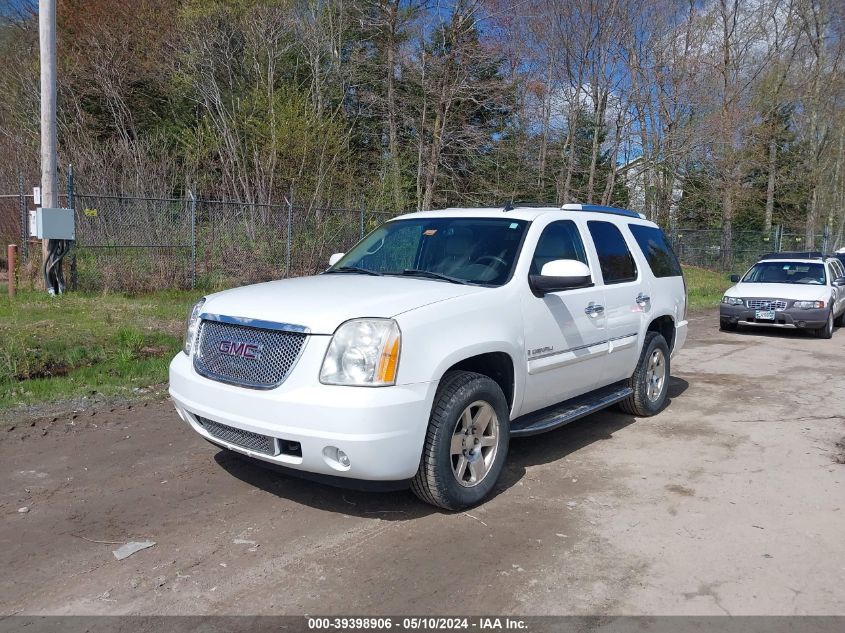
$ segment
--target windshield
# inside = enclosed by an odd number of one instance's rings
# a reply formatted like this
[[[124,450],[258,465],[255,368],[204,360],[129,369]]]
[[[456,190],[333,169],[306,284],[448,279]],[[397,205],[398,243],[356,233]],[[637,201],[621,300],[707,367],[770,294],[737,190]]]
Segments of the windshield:
[[[770,283],[793,284],[826,285],[826,275],[824,265],[820,263],[805,263],[772,261],[756,263],[747,273],[741,282],[748,283]]]
[[[365,274],[404,275],[450,282],[497,286],[506,283],[511,275],[528,222],[509,218],[454,218],[444,217],[399,220],[387,222],[368,235],[326,272],[331,273],[347,272]]]

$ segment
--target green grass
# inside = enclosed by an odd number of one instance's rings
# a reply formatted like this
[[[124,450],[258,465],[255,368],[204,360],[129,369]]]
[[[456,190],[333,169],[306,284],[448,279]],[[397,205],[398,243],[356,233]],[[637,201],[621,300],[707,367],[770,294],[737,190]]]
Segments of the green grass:
[[[688,300],[688,306],[690,310],[699,310],[717,307],[726,289],[732,285],[728,274],[716,272],[706,269],[689,266],[683,266],[684,274],[687,286]]]
[[[4,292],[0,297],[0,411],[24,405],[69,401],[84,396],[134,396],[133,390],[166,383],[169,360],[180,350],[186,313],[191,304],[200,296],[200,292],[161,292],[143,295],[69,293],[60,297],[50,297],[43,292],[23,291],[12,302]],[[729,284],[728,275],[694,267],[685,267],[690,310],[697,310],[716,307]]]
[[[185,316],[189,307],[201,293],[167,292],[131,297],[119,294],[94,295],[71,293],[58,297],[49,297],[45,292],[21,292],[13,301],[6,295],[0,296],[0,410],[28,404],[69,400],[83,396],[132,396],[133,390],[165,382],[168,363],[181,346]]]

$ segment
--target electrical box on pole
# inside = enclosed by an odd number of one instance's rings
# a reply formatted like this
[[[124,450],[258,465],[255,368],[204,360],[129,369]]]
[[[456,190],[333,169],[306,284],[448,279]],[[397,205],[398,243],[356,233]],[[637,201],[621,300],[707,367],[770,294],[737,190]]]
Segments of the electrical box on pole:
[[[39,239],[56,240],[75,240],[75,214],[73,209],[61,208],[39,208],[35,210],[35,233],[31,236]]]

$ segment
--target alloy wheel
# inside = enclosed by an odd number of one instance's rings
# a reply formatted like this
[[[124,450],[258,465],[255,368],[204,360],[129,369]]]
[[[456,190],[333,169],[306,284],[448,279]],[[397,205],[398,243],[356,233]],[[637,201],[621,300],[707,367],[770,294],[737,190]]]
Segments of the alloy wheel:
[[[649,400],[653,402],[657,401],[661,396],[666,380],[666,366],[664,354],[661,349],[655,349],[650,356],[646,373],[646,394]]]
[[[493,408],[488,402],[478,400],[466,407],[458,419],[451,439],[451,458],[454,477],[461,485],[467,487],[474,487],[484,480],[495,461],[499,436],[499,420]]]

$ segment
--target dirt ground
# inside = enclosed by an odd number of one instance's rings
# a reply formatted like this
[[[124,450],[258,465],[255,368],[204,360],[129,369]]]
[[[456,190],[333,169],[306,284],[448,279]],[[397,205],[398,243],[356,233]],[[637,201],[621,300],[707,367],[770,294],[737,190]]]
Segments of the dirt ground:
[[[845,328],[827,342],[794,332],[719,333],[713,312],[694,316],[688,346],[674,359],[670,406],[656,418],[636,419],[614,411],[603,412],[546,435],[516,440],[499,490],[491,501],[467,513],[445,514],[418,502],[409,492],[385,493],[350,492],[283,476],[229,456],[207,444],[180,422],[168,402],[83,412],[71,419],[19,424],[0,436],[0,614],[697,614],[845,614],[845,464],[845,388]],[[119,562],[111,555],[116,543],[148,539],[157,544]]]

